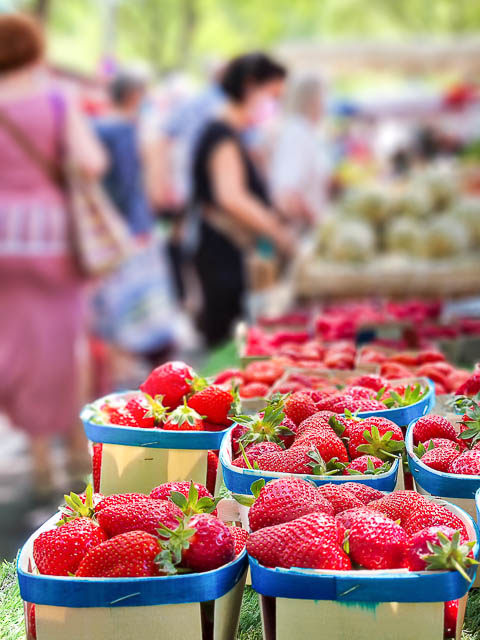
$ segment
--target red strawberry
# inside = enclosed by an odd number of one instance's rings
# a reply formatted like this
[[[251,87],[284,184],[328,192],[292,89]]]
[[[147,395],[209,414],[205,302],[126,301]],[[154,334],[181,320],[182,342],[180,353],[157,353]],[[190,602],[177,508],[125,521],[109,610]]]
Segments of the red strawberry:
[[[346,510],[364,506],[363,502],[347,489],[343,489],[342,485],[337,485],[329,483],[321,486],[318,488],[318,492],[332,505],[335,515]]]
[[[214,384],[223,384],[230,381],[232,379],[238,379],[243,380],[243,373],[240,369],[230,368],[232,369],[227,369],[221,372],[216,376],[214,380]]]
[[[249,522],[252,532],[262,528],[286,522],[315,511],[319,511],[333,515],[333,508],[325,497],[321,496],[315,487],[300,478],[287,477],[268,482],[262,489],[249,511]]]
[[[348,556],[340,546],[328,543],[320,536],[309,540],[305,540],[284,554],[288,558],[288,562],[284,561],[283,563],[293,567],[333,570],[338,571],[346,571],[352,569],[350,558]]]
[[[350,462],[345,469],[344,475],[348,475],[352,471],[360,473],[360,474],[373,473],[372,466],[374,470],[384,465],[384,461],[379,459],[374,456],[363,455],[355,459]]]
[[[328,421],[331,416],[335,416],[335,414],[331,412],[321,411],[322,412],[317,412],[303,421],[297,426],[296,431],[296,438],[298,439],[302,437],[305,432],[309,431],[321,431],[325,429],[330,429],[330,425]]]
[[[345,530],[350,529],[354,521],[357,517],[361,517],[365,512],[372,511],[366,506],[361,507],[357,507],[349,509],[342,511],[335,516],[337,521],[343,526]]]
[[[104,507],[98,512],[97,517],[98,523],[110,537],[131,531],[138,530],[142,530],[153,535],[158,535],[157,531],[161,523],[170,528],[175,528],[178,524],[179,519],[182,519],[183,513],[173,502],[169,501],[158,500],[146,497],[143,502],[132,503],[128,504]]]
[[[364,387],[372,390],[376,392],[380,391],[380,389],[389,387],[389,383],[383,379],[379,376],[371,375],[362,375],[352,380],[351,384],[357,386]]]
[[[204,425],[202,417],[197,411],[187,405],[185,400],[184,404],[179,406],[171,413],[169,415],[163,426],[164,430],[173,430],[196,431],[204,430]]]
[[[438,532],[443,533],[450,541],[456,531],[449,527],[439,525],[426,528],[419,531],[410,538],[407,551],[407,558],[408,566],[411,571],[425,571],[427,566],[426,556],[433,555],[427,544],[435,545],[439,544]]]
[[[295,555],[296,549],[307,541],[320,540],[324,542],[324,546],[327,553],[333,548],[338,546],[340,542],[340,533],[343,534],[343,527],[339,528],[334,517],[317,511],[288,522],[260,529],[250,534],[246,545],[248,553],[260,563],[265,566],[291,568],[293,561],[297,563],[301,560]],[[346,567],[346,560],[339,562],[339,568]],[[323,552],[320,557],[328,561]]]
[[[411,536],[425,528],[436,525],[445,525],[461,532],[462,538],[467,539],[468,537],[465,526],[461,519],[445,507],[435,503],[426,500],[422,503],[417,503],[409,515],[405,518],[402,523],[407,534]]]
[[[400,520],[400,524],[403,526],[405,521],[413,511],[417,509],[419,505],[427,504],[427,500],[421,495],[414,491],[406,490],[393,492],[381,498],[373,501],[368,504],[369,508],[382,512],[394,521]]]
[[[36,625],[36,613],[35,604],[31,604],[29,609],[28,616],[28,625],[27,634],[28,640],[37,640]]]
[[[460,452],[455,449],[445,447],[443,448],[435,448],[427,451],[421,458],[422,463],[431,468],[443,472],[448,472],[452,462],[460,456]]]
[[[237,526],[232,525],[228,527],[228,528],[233,538],[235,547],[235,555],[238,555],[244,550],[249,534],[247,530]]]
[[[477,370],[455,391],[455,395],[460,396],[473,396],[480,392],[480,371]]]
[[[206,486],[209,492],[213,495],[215,491],[216,482],[218,465],[219,461],[218,456],[218,452],[209,450],[207,453],[207,465]]]
[[[107,539],[106,532],[89,518],[76,518],[54,529],[43,532],[35,539],[33,547],[33,555],[36,566],[41,574],[51,575],[66,576],[70,573],[75,573],[81,561],[90,549],[98,545]]]
[[[160,574],[154,560],[160,551],[158,538],[144,531],[136,530],[118,535],[106,541],[92,549],[86,554],[76,572],[76,577],[148,577]]]
[[[323,475],[329,471],[336,469],[330,469],[329,462],[322,459],[317,449],[309,445],[302,445],[297,447],[293,447],[285,451],[269,453],[259,457],[256,461],[260,470],[296,474],[302,474]]]
[[[209,422],[215,424],[219,424],[228,426],[231,422],[228,416],[233,400],[233,396],[231,392],[217,385],[211,385],[191,396],[187,404],[201,415]]]
[[[454,427],[445,417],[437,415],[429,414],[418,419],[413,429],[413,438],[414,444],[418,444],[420,442],[424,442],[431,438],[444,438],[456,441],[457,439],[457,435]]]
[[[246,399],[249,398],[264,398],[268,394],[269,388],[266,384],[259,382],[249,382],[251,383],[244,384],[239,387],[239,396]]]
[[[243,429],[235,427],[232,436],[235,441],[236,435],[244,447],[250,444],[255,444],[259,442],[268,441],[276,442],[285,446],[289,446],[293,440],[295,425],[285,417],[283,410],[283,398],[273,397],[262,412],[251,416],[237,416],[236,420],[238,424],[242,425]]]
[[[311,435],[307,432],[300,438],[294,442],[289,451],[307,446],[313,447],[317,449],[322,460],[328,464],[331,460],[336,458],[336,462],[345,463],[349,462],[347,451],[343,442],[335,433],[332,428],[327,428],[319,432]]]
[[[400,427],[394,423],[384,418],[368,418],[363,421],[351,426],[349,430],[349,453],[352,458],[357,458],[365,454],[370,454],[383,460],[391,459],[391,454],[399,454],[404,448],[404,444],[403,433]]]
[[[352,395],[345,394],[336,399],[332,407],[332,411],[339,413],[344,413],[345,411],[349,411],[353,413],[357,411],[364,412],[384,411],[386,408],[384,404],[374,399],[365,399],[352,396]]]
[[[281,365],[272,361],[267,360],[263,361],[255,361],[248,364],[244,372],[244,377],[247,382],[258,382],[270,385],[283,375],[284,367]]]
[[[285,415],[292,420],[297,426],[307,418],[317,412],[317,407],[311,396],[300,392],[296,392],[287,398],[285,405]]]
[[[398,363],[390,362],[386,362],[381,364],[380,371],[380,375],[388,379],[392,379],[407,378],[411,376],[410,369],[405,366]]]
[[[453,473],[467,475],[480,475],[480,449],[473,449],[471,450],[466,450],[451,460],[447,470],[449,473]],[[426,455],[421,459],[423,460]]]
[[[129,426],[133,427],[137,426],[135,420],[131,414],[125,410],[125,408],[114,407],[114,406],[105,403],[99,408],[105,420],[108,424],[119,426]]]
[[[267,453],[282,451],[282,447],[278,444],[273,442],[262,442],[248,446],[245,450],[245,453],[252,467],[253,467],[255,461],[261,456]],[[235,458],[232,463],[235,466],[242,468],[247,468],[247,464],[242,454],[241,454]]]
[[[436,448],[452,448],[454,449],[460,447],[456,441],[445,438],[431,438],[426,441],[421,443],[427,451],[432,445]]]
[[[456,630],[458,614],[459,600],[454,600],[445,602],[444,609],[444,638],[456,638]]]
[[[143,394],[140,393],[130,399],[125,406],[125,410],[132,416],[137,426],[141,428],[154,428],[156,425],[156,419],[151,405]]]
[[[162,402],[167,408],[174,409],[181,403],[183,397],[191,391],[191,381],[195,378],[195,374],[192,368],[183,362],[176,361],[163,364],[152,371],[144,382],[140,386],[141,391],[148,394],[153,398],[159,395],[162,396]]]
[[[370,399],[375,396],[374,392],[370,389],[360,386],[350,385],[345,388],[345,393],[355,398],[364,399]]]
[[[186,526],[182,521],[176,530],[170,532],[169,541],[161,546],[165,548],[168,544],[178,554],[177,548],[181,548],[181,565],[186,568],[200,572],[213,570],[230,562],[235,558],[235,545],[233,536],[228,527],[216,517],[210,514],[203,513],[194,515],[187,521]]]
[[[93,489],[97,494],[100,490],[101,470],[103,443],[93,443],[92,448],[92,465],[93,485]]]
[[[403,567],[405,563],[405,555],[407,544],[407,536],[402,527],[379,513],[368,511],[354,518],[348,534],[348,545],[350,558],[366,569],[391,569]]]
[[[343,489],[347,490],[352,493],[366,505],[370,502],[384,497],[384,494],[380,491],[365,484],[358,482],[347,482],[342,484]]]
[[[126,493],[124,494],[115,494],[110,496],[104,497],[101,501],[96,504],[95,509],[95,513],[97,514],[103,509],[109,507],[114,507],[114,508],[122,506],[126,504],[128,505],[138,503],[143,503],[149,497],[144,494],[138,493]]]

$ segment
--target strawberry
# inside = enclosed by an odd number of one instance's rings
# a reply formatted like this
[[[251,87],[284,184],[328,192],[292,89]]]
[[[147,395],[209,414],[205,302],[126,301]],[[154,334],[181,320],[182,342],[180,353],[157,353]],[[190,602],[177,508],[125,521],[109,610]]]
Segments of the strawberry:
[[[163,552],[160,556],[160,568],[169,573],[176,573],[176,566],[180,564],[184,568],[200,572],[213,570],[230,562],[235,558],[235,542],[229,528],[215,516],[205,513],[192,515],[186,522],[181,521],[176,529],[170,529],[166,527],[161,527],[162,534],[166,539],[162,544]]]
[[[333,508],[325,497],[321,496],[315,487],[300,478],[287,477],[268,482],[260,491],[249,511],[249,523],[252,531],[286,522],[315,511],[319,511],[333,515]],[[251,490],[255,490],[254,485]]]
[[[407,561],[410,571],[439,570],[458,570],[466,579],[470,580],[465,571],[467,567],[477,564],[473,557],[472,548],[475,542],[460,543],[460,532],[450,527],[440,525],[426,528],[419,531],[410,538],[407,551]]]
[[[125,410],[132,416],[135,422],[135,425],[141,428],[154,428],[156,426],[156,419],[152,408],[149,404],[147,398],[142,394],[140,393],[130,399],[125,406]]]
[[[366,569],[391,569],[403,567],[405,563],[405,554],[407,546],[407,535],[401,526],[390,520],[382,514],[372,511],[366,512],[354,518],[348,534],[348,551],[351,559]]]
[[[370,502],[384,497],[384,494],[380,491],[365,484],[358,482],[347,482],[342,484],[343,489],[348,491],[352,493],[366,505]]]
[[[322,412],[317,412],[300,423],[297,427],[295,432],[297,440],[301,438],[306,432],[319,432],[325,429],[329,429],[330,427],[329,422],[330,416],[335,416],[335,414],[331,412],[321,411]]]
[[[214,384],[224,384],[234,379],[243,380],[244,376],[242,371],[240,369],[233,368],[227,369],[221,372],[216,376],[214,380]]]
[[[117,426],[129,426],[133,427],[137,426],[135,420],[132,415],[123,408],[115,407],[109,404],[105,403],[100,408],[101,413],[107,424],[111,424]]]
[[[150,493],[149,497],[154,499],[165,500],[170,499],[172,492],[178,492],[182,494],[186,497],[188,497],[188,493],[191,485],[191,481],[177,481],[175,482],[168,482],[155,487]],[[213,500],[213,495],[208,491],[206,487],[198,483],[193,483],[198,493],[199,498],[207,497]]]
[[[147,577],[160,575],[155,560],[160,550],[158,538],[144,531],[136,530],[118,535],[102,543],[89,551],[82,560],[76,572],[76,577]]]
[[[261,456],[267,453],[282,451],[282,447],[278,444],[273,442],[261,442],[248,446],[245,450],[245,454],[252,469],[256,460]],[[233,460],[232,465],[242,468],[248,468],[247,463],[243,454],[241,454]]]
[[[154,369],[140,386],[140,390],[154,398],[161,395],[164,406],[170,409],[175,409],[181,402],[184,396],[191,391],[191,381],[195,379],[195,374],[192,368],[183,362],[175,361],[165,363]]]
[[[337,521],[345,530],[345,531],[350,529],[354,521],[357,517],[361,517],[365,512],[371,512],[371,510],[365,505],[361,507],[356,507],[339,512],[335,517]]]
[[[264,383],[258,382],[249,382],[251,383],[244,384],[239,387],[239,396],[246,399],[249,398],[265,398],[269,391],[269,386]]]
[[[369,508],[374,509],[383,513],[394,521],[400,520],[402,526],[411,513],[419,507],[419,505],[427,504],[427,500],[415,491],[407,490],[402,490],[387,495],[382,498],[373,501],[368,504]]]
[[[378,392],[382,389],[389,387],[389,383],[385,380],[379,376],[373,375],[362,375],[352,380],[351,384],[357,386],[366,388]]]
[[[344,473],[345,475],[352,474],[368,474],[383,473],[389,469],[384,467],[385,462],[374,456],[363,455],[351,461],[346,467]]]
[[[290,567],[295,567],[317,569],[323,569],[339,571],[347,571],[352,569],[350,558],[339,545],[329,544],[320,536],[316,536],[312,539],[303,541],[284,554],[288,559],[288,563]]]
[[[308,541],[321,540],[327,553],[333,548],[337,548],[340,541],[340,532],[343,533],[343,527],[339,528],[333,516],[318,512],[314,512],[285,523],[259,529],[249,535],[246,545],[248,553],[260,563],[267,567],[281,567],[288,568],[292,566],[292,559],[298,547]],[[294,559],[296,563],[300,562],[298,555]],[[347,563],[342,561],[342,567]]]
[[[183,516],[182,512],[173,502],[154,499],[145,497],[144,502],[128,503],[122,505],[108,506],[103,508],[98,512],[97,517],[98,523],[110,537],[125,533],[129,531],[140,530],[145,531],[153,535],[158,535],[157,531],[161,523],[169,527],[176,527],[179,521]]]
[[[189,407],[193,408],[199,414],[210,423],[228,426],[231,422],[228,416],[234,399],[231,391],[226,390],[217,385],[211,385],[193,394],[189,399],[187,403]]]
[[[185,398],[184,400],[184,404],[179,406],[173,411],[169,415],[163,426],[165,430],[199,431],[204,430],[204,425],[202,417],[197,411],[187,405]]]
[[[370,399],[375,396],[374,392],[370,389],[360,386],[352,385],[348,385],[344,390],[345,394],[349,395],[359,399]]]
[[[312,397],[301,392],[295,392],[286,399],[285,406],[285,415],[293,421],[297,426],[307,418],[317,412],[317,407]]]
[[[350,455],[352,459],[357,458],[365,454],[369,454],[384,460],[388,460],[402,452],[405,446],[402,429],[392,422],[384,418],[368,418],[349,429],[349,439],[348,446]]]
[[[457,439],[457,435],[454,427],[445,417],[433,414],[429,414],[418,419],[413,428],[413,440],[415,445],[420,442],[424,442],[431,438],[444,438],[456,441]]]
[[[244,377],[246,382],[259,382],[270,386],[272,384],[283,375],[284,367],[281,365],[272,361],[266,360],[261,361],[255,361],[248,364],[244,372]]]
[[[458,614],[459,600],[454,600],[445,602],[444,609],[444,638],[456,638],[456,631]]]
[[[394,379],[407,378],[411,376],[410,369],[405,366],[398,363],[390,362],[383,362],[380,367],[380,375],[387,379]]]
[[[441,352],[430,350],[422,350],[417,355],[417,363],[421,365],[427,363],[438,362],[445,361],[445,356]]]
[[[125,505],[132,505],[138,503],[143,503],[149,497],[144,494],[138,493],[127,493],[123,494],[116,494],[105,497],[98,503],[96,505],[94,510],[97,515],[101,510],[105,508],[110,507],[116,508]]]
[[[284,451],[264,454],[256,460],[259,469],[269,471],[296,474],[301,474],[324,475],[329,473],[338,471],[337,461],[324,461],[316,448],[309,445],[296,446]]]
[[[206,486],[209,492],[213,495],[215,492],[218,465],[219,461],[218,456],[218,451],[213,451],[209,450],[207,453],[207,467],[206,482]]]
[[[457,396],[468,396],[470,397],[480,393],[480,371],[476,370],[467,380],[456,389],[455,394]]]
[[[402,524],[406,532],[410,537],[425,528],[436,525],[445,525],[461,532],[462,539],[468,539],[467,531],[464,524],[460,518],[443,506],[426,500],[421,503],[417,503],[408,516],[404,518]]]
[[[456,441],[445,438],[438,438],[434,437],[436,438],[431,438],[421,443],[426,451],[427,450],[433,448],[448,448],[457,449],[460,447]]]
[[[31,604],[28,613],[27,634],[28,640],[37,640],[36,625],[36,611],[35,604]]]
[[[338,462],[347,464],[349,462],[347,451],[343,442],[330,427],[318,432],[305,432],[303,436],[295,440],[290,449],[291,451],[297,448],[305,447],[306,445],[317,449],[322,459],[327,463],[334,459]]]
[[[228,528],[233,538],[235,547],[235,555],[238,555],[244,550],[249,534],[247,530],[237,526],[232,525],[228,527]]]
[[[92,464],[93,486],[94,491],[98,493],[100,491],[101,471],[103,445],[103,443],[92,443]]]
[[[318,487],[318,492],[332,505],[335,515],[346,510],[364,506],[363,502],[356,496],[347,489],[343,489],[342,485],[328,484]]]
[[[471,450],[466,450],[451,460],[447,470],[449,473],[453,473],[467,475],[480,475],[480,449],[473,449]]]
[[[54,529],[43,532],[35,540],[33,546],[33,555],[36,566],[41,574],[51,575],[66,576],[76,571],[80,563],[89,550],[107,539],[107,533],[90,518],[83,517],[74,519]]]
[[[449,472],[450,464],[460,456],[460,452],[455,449],[445,447],[443,448],[434,448],[427,451],[421,457],[422,463],[431,468],[441,472]]]

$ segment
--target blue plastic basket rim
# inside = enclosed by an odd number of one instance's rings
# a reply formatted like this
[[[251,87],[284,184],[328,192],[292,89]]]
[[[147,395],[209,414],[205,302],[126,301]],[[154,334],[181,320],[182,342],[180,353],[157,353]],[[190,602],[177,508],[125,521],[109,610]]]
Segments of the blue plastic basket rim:
[[[416,381],[426,381],[429,389],[425,397],[413,404],[402,407],[397,407],[389,409],[367,412],[359,412],[357,417],[364,418],[378,416],[387,418],[398,424],[395,419],[400,420],[399,416],[401,416],[405,413],[409,413],[419,407],[423,405],[425,406],[423,415],[427,414],[433,407],[435,403],[435,383],[429,378],[417,378]]]
[[[158,428],[146,429],[124,426],[118,426],[106,424],[100,424],[91,421],[94,406],[102,404],[109,399],[138,392],[135,391],[124,391],[112,393],[84,406],[80,414],[86,435],[89,440],[106,444],[152,448],[203,450],[216,450],[220,448],[221,441],[230,427],[226,427],[220,431],[199,431],[179,430],[171,431]]]

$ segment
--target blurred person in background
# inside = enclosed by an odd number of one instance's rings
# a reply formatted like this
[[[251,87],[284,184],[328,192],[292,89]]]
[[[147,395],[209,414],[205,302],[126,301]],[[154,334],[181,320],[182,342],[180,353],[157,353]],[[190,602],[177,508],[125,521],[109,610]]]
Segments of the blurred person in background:
[[[64,158],[62,149],[68,149],[69,160],[88,177],[95,178],[104,171],[106,163],[104,154],[75,103],[68,98],[49,80],[44,67],[45,40],[39,26],[32,18],[17,14],[0,15],[0,378],[0,410],[5,412],[14,426],[24,430],[30,439],[34,490],[39,498],[48,498],[53,488],[51,446],[55,436],[64,436],[68,445],[69,463],[66,467],[74,474],[89,469],[85,438],[78,420],[78,413],[87,384],[86,317],[84,311],[83,282],[77,269],[69,232],[69,217],[66,194],[56,179]]]
[[[164,251],[154,232],[155,220],[153,207],[149,195],[149,186],[156,183],[155,167],[149,166],[153,154],[145,151],[149,141],[141,140],[140,114],[148,83],[147,75],[133,68],[121,70],[112,80],[109,87],[111,106],[108,113],[94,121],[94,128],[107,152],[109,165],[104,177],[104,187],[128,225],[135,240],[135,254],[101,283],[94,298],[95,320],[95,329],[111,348],[112,368],[119,384],[136,384],[134,372],[141,358],[151,359],[155,364],[164,357],[171,345],[172,333],[168,325],[170,278],[165,260]]]
[[[328,172],[328,161],[325,140],[321,130],[321,124],[324,113],[324,88],[321,78],[310,75],[293,80],[287,92],[285,104],[285,116],[281,121],[272,146],[272,151],[270,172],[271,188],[274,200],[281,210],[297,222],[310,226],[319,221],[325,206],[327,192]]]
[[[252,53],[234,58],[226,67],[220,85],[227,100],[217,118],[211,120],[204,128],[198,140],[194,154],[192,172],[192,216],[199,221],[198,242],[194,256],[194,261],[201,285],[203,300],[200,327],[209,347],[220,343],[230,337],[233,322],[242,316],[244,309],[244,298],[248,288],[246,269],[246,255],[261,238],[269,240],[282,255],[291,255],[294,249],[294,240],[288,229],[281,221],[272,206],[265,182],[252,161],[241,135],[255,122],[265,103],[280,96],[286,76],[286,69],[263,53]]]

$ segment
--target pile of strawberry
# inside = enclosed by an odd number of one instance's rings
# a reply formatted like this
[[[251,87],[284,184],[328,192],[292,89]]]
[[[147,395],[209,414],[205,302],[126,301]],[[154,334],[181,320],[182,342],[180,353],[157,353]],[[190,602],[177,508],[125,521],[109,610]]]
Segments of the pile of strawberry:
[[[447,508],[429,500],[414,491],[400,491],[386,495],[363,484],[347,483],[340,485],[328,484],[317,488],[299,478],[288,477],[272,481],[262,487],[260,480],[251,488],[254,495],[249,512],[250,533],[246,545],[249,555],[266,567],[301,568],[346,571],[357,569],[375,570],[404,569],[415,572],[433,570],[457,570],[470,582],[466,569],[477,563],[473,556],[474,540],[470,541],[464,522]]]
[[[55,528],[43,532],[34,540],[33,555],[39,574],[78,577],[140,577],[173,575],[177,573],[210,571],[231,562],[242,551],[245,544],[246,532],[234,526],[228,526],[216,517],[216,501],[203,485],[186,482],[160,484],[148,496],[137,493],[118,494],[105,497],[94,493],[90,485],[84,494],[65,496],[66,504],[62,509],[62,517]]]
[[[227,379],[227,384],[214,384],[206,379],[198,377],[190,366],[182,362],[167,362],[154,369],[140,386],[138,392],[118,396],[103,403],[97,410],[93,420],[105,424],[142,428],[146,429],[159,428],[167,430],[199,430],[216,431],[223,430],[232,424],[230,414],[234,406],[235,398]]]
[[[480,475],[480,407],[476,400],[465,398],[464,402],[469,405],[464,407],[465,412],[458,424],[458,430],[446,417],[431,414],[418,419],[413,428],[413,454],[427,466],[437,471],[463,475]]]
[[[298,392],[288,396],[274,395],[263,411],[253,416],[238,416],[231,435],[232,441],[233,466],[276,472],[297,474],[326,475],[342,474],[347,475],[385,473],[404,448],[404,440],[401,428],[391,421],[381,417],[361,419],[348,412],[342,417],[331,411],[319,410],[317,398],[312,394]]]
[[[435,384],[437,395],[455,392],[459,386],[464,384],[471,374],[467,370],[457,368],[447,362],[445,357],[441,352],[433,350],[424,350],[416,352],[403,351],[396,353],[388,354],[374,346],[368,346],[363,348],[358,361],[358,366],[374,363],[380,365],[380,375],[387,379],[414,377],[426,377],[431,379]]]

